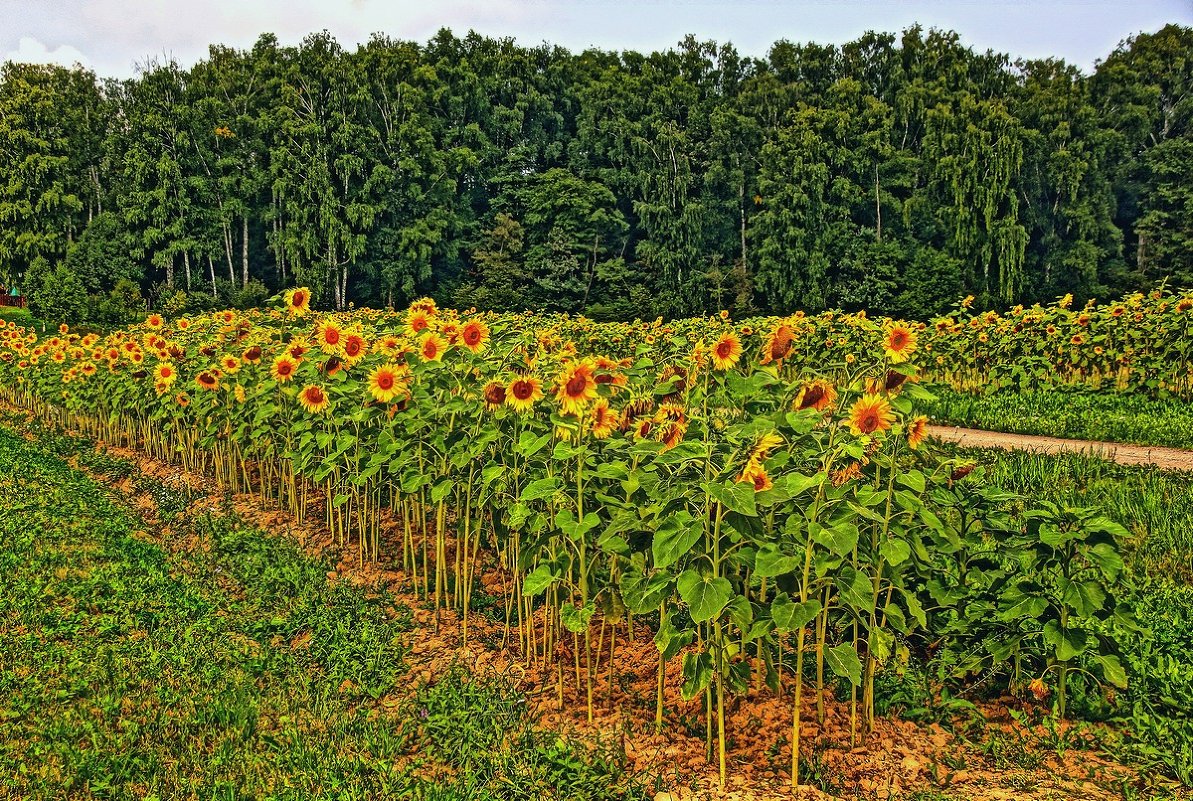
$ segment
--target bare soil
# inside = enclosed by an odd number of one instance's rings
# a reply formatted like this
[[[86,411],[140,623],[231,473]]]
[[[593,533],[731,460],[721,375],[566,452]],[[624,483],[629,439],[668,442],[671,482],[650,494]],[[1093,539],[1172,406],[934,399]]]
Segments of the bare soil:
[[[1049,454],[1068,453],[1081,453],[1096,456],[1125,465],[1154,465],[1165,470],[1193,471],[1193,451],[1166,447],[1133,445],[1126,444],[987,431],[960,427],[931,425],[927,428],[929,436],[966,447],[1032,451]]]

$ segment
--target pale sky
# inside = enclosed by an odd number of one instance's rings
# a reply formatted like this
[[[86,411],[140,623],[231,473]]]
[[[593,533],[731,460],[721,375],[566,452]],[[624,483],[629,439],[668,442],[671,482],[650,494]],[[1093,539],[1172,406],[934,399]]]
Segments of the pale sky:
[[[1169,22],[1193,26],[1193,0],[720,0],[421,0],[0,0],[0,60],[79,62],[105,76],[128,77],[149,57],[172,57],[187,66],[204,57],[211,43],[247,48],[264,32],[275,32],[283,44],[295,44],[308,32],[327,29],[348,49],[379,31],[395,38],[424,42],[443,26],[463,36],[470,28],[491,36],[511,36],[524,46],[548,42],[576,51],[592,45],[606,49],[661,50],[674,46],[685,34],[734,43],[741,54],[762,56],[776,39],[841,44],[870,30],[898,32],[914,23],[958,31],[967,45],[1027,58],[1058,56],[1088,71],[1120,41],[1135,32],[1153,32]]]

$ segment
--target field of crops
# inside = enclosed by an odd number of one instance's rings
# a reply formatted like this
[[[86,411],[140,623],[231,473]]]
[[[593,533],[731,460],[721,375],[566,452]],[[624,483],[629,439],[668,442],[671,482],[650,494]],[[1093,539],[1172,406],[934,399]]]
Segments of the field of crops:
[[[459,313],[422,300],[403,313],[313,314],[305,290],[296,288],[270,310],[174,320],[151,316],[143,326],[102,337],[67,333],[41,337],[15,324],[0,328],[0,398],[74,430],[208,475],[232,492],[253,492],[304,520],[316,515],[359,560],[400,565],[435,616],[450,608],[467,645],[482,565],[494,558],[508,585],[500,600],[508,648],[554,677],[559,698],[575,698],[592,719],[603,675],[639,623],[651,627],[658,656],[653,724],[668,724],[668,663],[682,662],[681,697],[702,700],[704,728],[722,780],[726,778],[727,708],[738,695],[784,698],[790,706],[790,782],[800,782],[801,740],[810,715],[823,724],[827,700],[842,695],[849,708],[849,740],[861,740],[875,727],[878,687],[908,666],[947,653],[942,669],[950,679],[1046,704],[1066,719],[1071,698],[1113,700],[1131,685],[1120,642],[1139,633],[1133,609],[1121,599],[1128,529],[1095,509],[1007,493],[969,455],[940,451],[925,439],[925,376],[954,385],[1042,388],[1062,383],[1184,399],[1193,391],[1193,297],[1156,293],[1097,308],[1038,307],[1002,315],[967,312],[928,324],[832,313],[731,322],[725,315],[670,323],[596,324],[581,318]]]

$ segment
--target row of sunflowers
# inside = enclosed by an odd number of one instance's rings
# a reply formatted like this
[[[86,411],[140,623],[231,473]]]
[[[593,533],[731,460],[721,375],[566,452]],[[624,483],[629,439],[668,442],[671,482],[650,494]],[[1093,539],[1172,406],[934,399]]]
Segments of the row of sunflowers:
[[[725,776],[725,694],[770,691],[792,697],[792,780],[797,782],[806,659],[815,661],[815,712],[822,722],[833,675],[850,688],[854,737],[873,728],[875,675],[904,658],[913,632],[954,630],[966,612],[956,601],[978,585],[971,558],[990,546],[989,533],[955,509],[981,487],[969,465],[935,454],[926,442],[927,419],[914,411],[924,367],[956,377],[991,373],[991,361],[1033,346],[1052,353],[1034,332],[1041,326],[1081,330],[1103,353],[1133,354],[1116,368],[1071,359],[1062,380],[1108,379],[1153,363],[1139,353],[1164,341],[1130,339],[1113,311],[1017,310],[1007,317],[962,313],[930,325],[836,313],[734,322],[726,315],[667,323],[603,324],[564,316],[457,312],[423,299],[401,313],[362,310],[329,314],[311,312],[309,291],[298,287],[269,309],[169,320],[153,314],[140,326],[104,336],[63,332],[47,338],[10,324],[0,328],[0,396],[75,430],[210,474],[230,491],[257,492],[301,518],[319,514],[342,544],[356,546],[360,558],[398,561],[434,610],[457,609],[465,643],[481,566],[495,563],[510,583],[504,606],[508,645],[557,679],[561,703],[568,683],[591,719],[607,627],[610,664],[618,630],[634,637],[633,621],[651,625],[659,653],[656,724],[663,724],[666,664],[682,655],[683,697],[704,699],[710,743]],[[1124,299],[1129,314],[1187,330],[1188,299],[1162,295]],[[1039,607],[1020,604],[1018,640],[1039,639]],[[1186,365],[1157,379],[1173,391],[1189,385]],[[1032,668],[1013,645],[999,658]],[[1059,652],[1038,662],[1037,675],[1062,657]],[[1058,615],[1067,627],[1081,625],[1077,616]]]

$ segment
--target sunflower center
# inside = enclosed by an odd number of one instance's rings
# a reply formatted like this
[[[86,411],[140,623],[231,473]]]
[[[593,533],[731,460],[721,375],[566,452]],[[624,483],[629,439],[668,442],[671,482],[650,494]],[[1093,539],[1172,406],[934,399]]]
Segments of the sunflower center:
[[[902,331],[895,331],[891,337],[891,344],[893,349],[900,350],[906,346],[908,338],[906,333]]]
[[[388,391],[394,386],[394,376],[390,373],[384,372],[379,374],[376,381],[378,388]]]
[[[578,397],[584,394],[587,387],[587,379],[585,375],[581,373],[575,373],[568,381],[566,385],[566,392],[571,397]]]
[[[532,385],[528,382],[524,381],[518,381],[513,385],[512,390],[514,397],[521,401],[529,399],[533,393]]]

